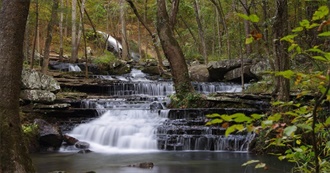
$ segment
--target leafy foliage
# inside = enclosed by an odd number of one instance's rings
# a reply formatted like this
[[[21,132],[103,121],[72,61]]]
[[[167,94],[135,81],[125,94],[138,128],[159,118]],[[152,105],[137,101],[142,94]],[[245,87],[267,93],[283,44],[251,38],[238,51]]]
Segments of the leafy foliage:
[[[296,163],[296,167],[292,170],[295,172],[330,172],[330,118],[328,114],[328,108],[324,106],[330,102],[330,69],[327,71],[317,71],[306,73],[290,70],[273,73],[276,75],[285,77],[292,80],[299,90],[297,97],[288,102],[284,102],[276,101],[272,103],[272,107],[277,108],[271,115],[261,114],[255,114],[248,116],[243,114],[223,115],[212,114],[207,116],[210,120],[205,125],[217,125],[228,122],[232,123],[226,130],[226,136],[232,133],[243,131],[252,132],[263,136],[267,139],[265,149],[274,146],[282,148],[284,152],[279,151],[271,154],[278,156],[278,159]],[[305,20],[300,21],[298,26],[291,31],[294,33],[286,36],[280,40],[290,43],[288,50],[292,55],[293,58],[299,55],[304,55],[309,57],[314,61],[319,61],[325,64],[329,69],[330,59],[330,52],[318,45],[304,49],[296,40],[304,36],[304,31],[309,31],[318,27],[319,32],[318,37],[330,37],[329,31],[323,28],[326,24],[321,25],[318,20],[325,18],[329,13],[329,9],[325,6],[321,6],[314,14],[311,21]],[[265,164],[257,160],[252,160],[241,165],[246,166],[252,164],[257,164],[254,168],[265,168]],[[240,15],[244,19],[249,20],[248,16]],[[310,96],[314,97],[312,100]]]

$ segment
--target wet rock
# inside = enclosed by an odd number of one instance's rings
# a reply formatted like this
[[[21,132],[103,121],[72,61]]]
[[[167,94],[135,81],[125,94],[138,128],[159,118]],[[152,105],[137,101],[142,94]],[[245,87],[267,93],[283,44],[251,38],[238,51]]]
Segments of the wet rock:
[[[128,167],[137,167],[141,168],[150,169],[154,167],[154,164],[151,162],[141,162],[143,163],[135,164],[128,165]]]
[[[150,105],[150,108],[151,110],[164,109],[164,107],[161,103],[154,101],[156,102],[152,102]]]
[[[52,102],[56,99],[56,95],[53,93],[49,91],[43,90],[22,90],[20,94],[20,98],[24,100],[26,100],[34,102],[38,102],[47,103]]]
[[[86,154],[92,152],[91,150],[87,149],[83,149],[78,152],[78,153],[82,154]]]
[[[88,149],[90,146],[90,144],[86,142],[80,141],[79,141],[75,143],[75,147],[81,149]]]
[[[65,141],[67,145],[72,145],[76,144],[79,140],[75,138],[68,135],[63,135],[63,136],[64,143]]]
[[[208,82],[209,80],[209,72],[206,65],[194,65],[189,68],[189,71],[190,77],[193,81],[202,82]]]
[[[151,75],[160,75],[158,66],[145,66],[141,71],[144,73]]]
[[[154,164],[151,162],[142,162],[144,163],[140,163],[139,166],[141,168],[145,168],[150,169],[154,167]]]
[[[67,103],[60,103],[56,104],[36,104],[34,107],[34,109],[60,109],[69,108],[71,105]]]
[[[48,150],[48,148],[52,148],[55,150],[59,149],[61,145],[63,140],[60,130],[56,127],[50,124],[44,120],[40,119],[35,119],[34,122],[38,127],[39,141],[40,147],[45,149]]]

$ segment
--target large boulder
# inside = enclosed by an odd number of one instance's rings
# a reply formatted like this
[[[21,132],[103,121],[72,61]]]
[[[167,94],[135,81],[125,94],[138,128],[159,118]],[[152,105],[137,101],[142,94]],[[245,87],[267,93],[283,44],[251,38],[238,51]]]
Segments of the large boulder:
[[[51,150],[49,149],[55,150],[59,149],[61,146],[63,139],[62,135],[58,127],[52,125],[44,120],[40,119],[35,119],[34,122],[38,127],[39,141],[40,146],[42,149]]]
[[[237,82],[237,83],[241,82],[242,70],[242,68],[236,68],[230,71],[225,74],[224,79],[227,81],[233,82]],[[258,77],[250,71],[250,65],[246,66],[244,66],[243,69],[244,83],[249,82],[255,80],[255,81],[258,80]]]
[[[20,94],[20,98],[24,100],[26,100],[34,102],[45,103],[49,103],[53,102],[56,98],[56,95],[53,93],[49,91],[45,90],[21,90]]]
[[[231,59],[231,60],[213,61],[209,63],[208,64],[208,69],[210,77],[210,81],[223,81],[225,78],[226,73],[241,66],[241,60],[239,59]],[[244,66],[246,65],[250,65],[252,64],[252,60],[248,59],[244,59],[246,60],[243,60]]]
[[[209,80],[209,72],[206,65],[194,65],[189,67],[189,71],[190,77],[192,81],[203,82],[208,82]]]
[[[251,73],[255,74],[259,79],[263,78],[264,74],[266,71],[270,71],[272,70],[271,67],[270,63],[268,59],[256,59],[250,69]]]
[[[118,60],[116,61],[111,64],[110,65],[109,74],[118,75],[120,75],[128,73],[131,71],[131,67],[126,61],[120,60]]]
[[[35,90],[45,90],[53,92],[56,92],[60,90],[61,89],[59,83],[52,77],[41,73],[34,70],[27,69],[23,69],[21,79],[21,87],[22,89]]]

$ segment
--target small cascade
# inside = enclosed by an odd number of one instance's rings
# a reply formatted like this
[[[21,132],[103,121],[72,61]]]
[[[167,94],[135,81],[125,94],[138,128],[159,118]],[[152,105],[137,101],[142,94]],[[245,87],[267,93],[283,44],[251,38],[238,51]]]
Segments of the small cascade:
[[[107,40],[107,49],[110,51],[119,53],[117,52],[121,52],[122,48],[122,46],[120,42],[110,35],[106,33],[101,31],[96,31],[100,34]]]
[[[50,68],[53,69],[59,70],[62,71],[77,72],[78,72],[82,71],[80,67],[76,64],[72,63],[67,63],[54,61],[50,61],[49,64]]]
[[[78,65],[74,64],[68,64],[68,71],[71,72],[80,72],[81,70],[81,69]]]
[[[111,151],[115,151],[119,149],[124,150],[157,150],[157,137],[156,133],[157,127],[166,119],[160,116],[157,111],[147,110],[112,110],[106,112],[98,118],[88,123],[79,125],[69,134],[81,140],[87,141],[92,144],[92,150],[106,152],[107,150]]]

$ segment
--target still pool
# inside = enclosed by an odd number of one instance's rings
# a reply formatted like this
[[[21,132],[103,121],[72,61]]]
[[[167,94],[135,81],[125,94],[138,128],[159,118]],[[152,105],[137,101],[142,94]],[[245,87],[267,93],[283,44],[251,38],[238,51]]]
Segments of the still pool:
[[[145,153],[141,152],[129,153],[94,153],[82,154],[69,152],[47,153],[31,154],[33,161],[38,173],[45,173],[55,171],[64,171],[67,173],[82,173],[90,171],[94,171],[97,173],[263,173],[290,173],[292,165],[283,161],[279,161],[276,157],[270,156],[257,156],[253,154],[246,153],[228,152],[183,151],[179,152],[178,151],[172,152],[156,151],[158,152],[149,152]],[[255,160],[255,159],[259,160],[267,164],[268,169],[255,169],[253,164],[246,167],[240,166],[248,160]],[[151,169],[146,169],[134,167],[130,167],[127,165],[137,164],[143,162],[153,162],[155,166]]]

